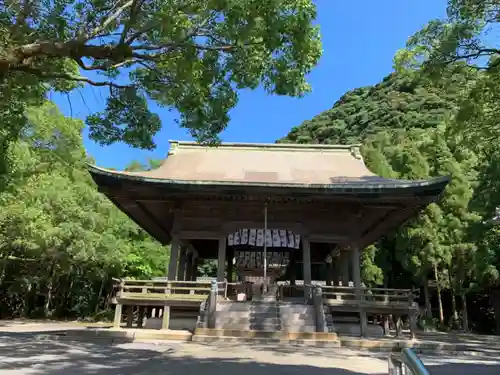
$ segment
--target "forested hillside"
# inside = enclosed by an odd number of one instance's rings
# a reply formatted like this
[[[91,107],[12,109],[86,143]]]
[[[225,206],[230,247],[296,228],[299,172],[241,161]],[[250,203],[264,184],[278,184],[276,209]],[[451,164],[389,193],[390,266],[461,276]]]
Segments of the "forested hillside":
[[[385,177],[416,179],[450,174],[453,178],[439,204],[432,204],[420,216],[363,253],[363,277],[367,283],[391,286],[416,285],[422,288],[422,301],[426,306],[428,319],[435,318],[439,325],[465,329],[472,328],[485,332],[500,331],[500,297],[499,293],[500,253],[499,207],[500,203],[500,149],[498,145],[500,122],[497,110],[500,100],[500,51],[498,41],[484,37],[500,22],[498,1],[448,0],[447,17],[431,21],[422,29],[409,38],[406,47],[395,54],[395,72],[378,85],[354,90],[343,96],[333,107],[292,130],[281,142],[320,143],[363,143],[362,151],[369,169]]]
[[[484,146],[467,141],[458,128],[456,117],[463,99],[461,85],[466,72],[459,66],[449,70],[447,85],[431,85],[428,81],[412,75],[394,73],[387,77],[378,85],[356,89],[347,93],[328,110],[295,128],[279,142],[347,144],[362,143],[362,152],[369,169],[386,178],[421,179],[445,175],[453,176],[440,204],[432,204],[416,219],[375,245],[367,248],[363,256],[363,276],[366,283],[394,287],[422,287],[422,302],[426,305],[429,317],[433,314],[441,325],[467,326],[467,311],[474,316],[471,322],[478,330],[494,330],[493,306],[486,297],[496,284],[499,271],[497,231],[484,221],[491,213],[495,202],[478,193],[482,189],[488,190],[495,175],[491,162],[484,154]],[[474,306],[472,311],[467,306],[467,301]]]

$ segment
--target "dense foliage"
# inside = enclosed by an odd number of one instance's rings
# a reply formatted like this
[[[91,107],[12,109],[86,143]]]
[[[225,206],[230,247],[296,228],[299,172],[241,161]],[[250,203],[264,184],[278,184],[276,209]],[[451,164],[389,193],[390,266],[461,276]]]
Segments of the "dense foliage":
[[[18,105],[11,110],[5,109],[11,120],[5,123],[15,134],[24,118],[22,101],[37,102],[50,90],[67,92],[82,84],[109,88],[106,110],[87,117],[91,138],[104,144],[121,141],[137,147],[154,148],[153,136],[161,127],[160,118],[149,110],[147,99],[180,112],[180,126],[187,128],[196,139],[207,142],[214,141],[229,121],[228,111],[237,103],[237,89],[263,87],[269,92],[280,95],[301,96],[309,90],[305,77],[318,61],[321,51],[318,29],[311,24],[317,12],[312,0],[102,0],[98,1],[72,0],[45,1],[39,0],[5,0],[0,5],[0,84],[10,100]]]
[[[107,104],[103,112],[91,114],[86,120],[90,138],[102,144],[121,141],[133,146],[150,149],[155,146],[153,137],[161,127],[160,118],[149,109],[150,102],[177,111],[180,123],[200,142],[215,142],[229,120],[228,112],[236,105],[240,89],[262,86],[267,92],[280,95],[300,96],[310,91],[305,76],[318,61],[321,51],[318,28],[312,25],[317,10],[311,0],[165,0],[126,0],[110,1],[62,0],[52,1],[30,0],[0,2],[0,183],[0,296],[3,315],[70,315],[87,316],[106,307],[112,277],[128,276],[147,277],[164,274],[167,252],[121,213],[97,191],[84,168],[86,159],[81,137],[83,123],[63,117],[46,99],[50,92],[69,93],[85,84],[106,89]],[[147,165],[135,162],[128,169],[145,169],[158,166],[157,160]]]
[[[407,48],[398,52],[395,57],[396,71],[375,86],[360,88],[347,93],[330,109],[294,128],[281,142],[316,143],[363,143],[362,151],[369,169],[380,175],[392,178],[419,179],[451,174],[452,180],[439,204],[432,204],[415,220],[366,250],[363,255],[363,276],[366,283],[398,287],[405,285],[421,287],[428,317],[434,317],[439,323],[468,329],[471,322],[476,329],[487,331],[500,328],[500,304],[496,290],[500,280],[500,232],[491,220],[500,202],[499,152],[497,145],[500,128],[494,109],[498,107],[498,49],[485,47],[484,27],[498,21],[499,3],[495,1],[449,0],[449,19],[433,21],[409,40]],[[487,55],[491,58],[487,61],[476,58]],[[496,325],[492,322],[495,314]]]
[[[117,209],[111,202],[98,192],[85,167],[86,158],[80,133],[84,124],[79,121],[64,117],[52,103],[44,103],[41,107],[29,109],[26,114],[28,121],[21,137],[10,149],[12,169],[8,184],[0,196],[0,292],[1,316],[70,316],[89,317],[106,310],[112,288],[112,278],[127,276],[134,277],[148,277],[164,275],[168,252]]]
[[[0,130],[0,316],[68,316],[89,317],[106,313],[113,277],[150,277],[163,275],[169,252],[143,232],[97,191],[85,169],[86,157],[81,140],[82,122],[62,116],[46,98],[49,90],[68,92],[81,83],[110,87],[107,109],[86,119],[93,139],[105,144],[121,140],[138,147],[153,147],[152,136],[159,128],[159,119],[148,110],[146,98],[179,111],[181,121],[200,141],[213,141],[228,122],[228,112],[236,103],[236,89],[263,84],[269,92],[300,96],[308,90],[304,76],[319,59],[320,49],[317,30],[310,25],[316,11],[310,0],[117,1],[95,1],[63,0],[54,2],[8,1],[0,4],[0,123],[5,124]],[[500,332],[500,229],[492,219],[500,202],[500,125],[496,110],[500,102],[499,48],[486,32],[498,23],[500,8],[499,0],[448,0],[448,19],[433,21],[409,39],[407,47],[395,55],[395,72],[378,84],[349,91],[329,109],[292,130],[281,142],[316,143],[363,143],[362,152],[369,169],[384,177],[412,179],[449,175],[453,178],[439,204],[431,204],[414,220],[365,250],[362,256],[364,282],[391,287],[420,286],[427,316],[440,326]],[[132,162],[127,170],[142,170],[158,167],[161,161],[151,160],[146,163]],[[213,275],[213,261],[199,266],[199,274]]]

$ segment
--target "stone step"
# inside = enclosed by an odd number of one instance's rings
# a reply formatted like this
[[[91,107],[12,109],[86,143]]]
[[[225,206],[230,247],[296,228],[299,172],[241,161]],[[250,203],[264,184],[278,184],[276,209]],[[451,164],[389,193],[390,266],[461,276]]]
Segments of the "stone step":
[[[314,308],[314,306],[309,304],[297,303],[279,303],[280,307],[284,308],[295,309],[309,309]]]
[[[314,313],[314,309],[302,309],[304,308],[298,309],[300,308],[294,309],[286,307],[280,307],[280,311],[283,313],[296,314],[312,314]]]
[[[255,344],[278,345],[276,344],[294,345],[291,347],[295,348],[299,345],[317,347],[340,348],[341,345],[339,340],[326,340],[304,339],[292,339],[286,340],[278,338],[252,337],[219,336],[214,337],[214,336],[203,335],[197,334],[192,337],[192,342],[213,343],[229,343]]]
[[[360,322],[360,318],[355,316],[337,316],[333,315],[332,318],[333,322],[338,323],[358,323]]]
[[[316,315],[312,313],[295,313],[285,312],[281,312],[279,316],[284,317],[292,319],[306,319],[312,316],[313,317]]]
[[[224,319],[217,319],[216,322],[218,322],[222,324],[267,324],[280,325],[283,323],[278,319],[235,319],[227,318],[229,319],[222,318]]]
[[[218,323],[222,325],[225,324],[250,324],[250,320],[246,319],[219,319],[215,322]]]
[[[316,331],[315,326],[290,326],[288,327],[283,327],[284,332],[285,331],[292,332],[308,332],[312,333]]]
[[[276,317],[253,317],[248,320],[251,322],[259,322],[268,323],[272,322],[277,324],[281,322],[281,319]]]
[[[315,316],[308,315],[306,316],[299,316],[301,315],[296,316],[292,316],[280,315],[280,319],[284,321],[289,321],[293,322],[294,321],[298,322],[303,321],[310,321],[315,320]]]
[[[281,325],[261,324],[250,324],[249,328],[250,330],[261,331],[271,331],[276,332],[281,331]]]
[[[255,307],[251,307],[248,311],[254,313],[271,313],[277,315],[275,314],[281,313],[280,309],[275,307],[276,308],[270,307],[264,307],[266,308],[259,307],[253,308]]]
[[[250,328],[250,325],[246,324],[216,324],[215,327],[216,329],[227,330],[235,330],[248,331],[252,328]]]
[[[222,311],[217,311],[217,316],[225,316],[244,317],[248,317],[248,318],[252,316],[252,313],[248,311],[226,311],[228,312]]]
[[[219,311],[249,311],[250,305],[247,303],[219,303],[221,304],[217,304],[216,310]]]

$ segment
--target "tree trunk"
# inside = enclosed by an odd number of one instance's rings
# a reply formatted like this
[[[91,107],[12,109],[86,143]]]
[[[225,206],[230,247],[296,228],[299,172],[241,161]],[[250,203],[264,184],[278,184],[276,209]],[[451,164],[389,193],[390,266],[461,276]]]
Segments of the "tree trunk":
[[[61,292],[60,295],[61,295],[58,308],[57,309],[59,314],[66,315],[70,309],[71,303],[71,294],[74,282],[74,278],[72,274],[70,269],[67,276],[67,281],[64,288]]]
[[[497,334],[500,334],[500,290],[493,290],[490,295],[490,302],[493,307],[494,311],[495,325],[495,330]]]
[[[94,313],[96,314],[98,313],[101,299],[105,285],[106,279],[104,278],[101,280],[100,287],[95,304]]]
[[[456,299],[456,294],[452,275],[451,270],[452,269],[448,268],[448,272],[450,287],[451,298],[452,310],[452,325],[454,328],[458,328],[458,315]]]
[[[465,332],[469,331],[468,321],[467,302],[467,296],[464,290],[461,292],[462,306],[462,313],[463,327],[462,327]]]
[[[426,317],[431,318],[432,318],[432,307],[430,297],[428,281],[427,275],[425,275],[423,281],[423,285],[425,304],[425,308],[426,312],[425,313]]]
[[[0,258],[0,264],[1,262],[0,269],[0,286],[2,285],[5,277],[8,259],[10,254],[8,252],[7,254]]]
[[[54,264],[52,264],[50,268],[49,275],[46,287],[46,297],[44,303],[44,317],[48,317],[49,316],[50,308],[52,300],[53,288],[53,278]]]
[[[30,281],[27,287],[27,292],[26,290],[24,301],[23,316],[28,318],[31,314],[31,309],[33,296],[33,292],[34,290],[32,281]]]
[[[50,308],[52,297],[52,289],[53,291],[52,279],[50,279],[47,285],[47,289],[46,296],[44,304],[44,317],[46,318],[49,316]]]
[[[441,287],[440,285],[438,272],[437,265],[434,265],[434,272],[436,284],[437,294],[438,299],[439,315],[440,323],[443,324],[444,322],[444,315],[442,302],[441,293]]]

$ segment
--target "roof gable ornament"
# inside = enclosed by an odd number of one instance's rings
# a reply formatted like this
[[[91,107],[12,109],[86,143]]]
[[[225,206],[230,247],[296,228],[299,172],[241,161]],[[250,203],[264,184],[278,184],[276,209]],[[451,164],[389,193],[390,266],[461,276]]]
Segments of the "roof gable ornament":
[[[363,160],[363,158],[360,150],[360,146],[358,145],[354,145],[350,147],[350,152],[353,157],[359,160]]]
[[[169,147],[168,155],[174,155],[179,146],[179,142],[177,141],[170,141],[170,149]]]

